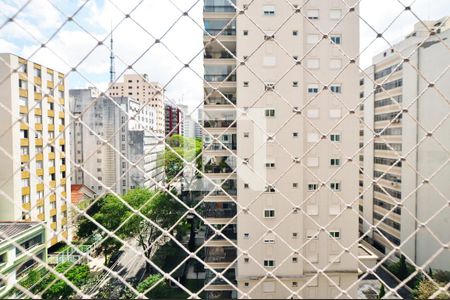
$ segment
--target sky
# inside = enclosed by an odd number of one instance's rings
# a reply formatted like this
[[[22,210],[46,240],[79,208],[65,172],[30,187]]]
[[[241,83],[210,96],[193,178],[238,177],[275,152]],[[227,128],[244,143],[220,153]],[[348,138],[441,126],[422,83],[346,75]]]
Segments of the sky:
[[[114,50],[116,57],[116,76],[132,72],[148,74],[151,81],[157,81],[166,87],[166,97],[172,101],[189,105],[193,112],[203,101],[203,62],[202,0],[30,0],[0,0],[0,53],[10,52],[66,73],[75,67],[77,72],[71,72],[69,76],[70,88],[85,88],[89,86],[95,86],[103,90],[107,88],[109,80],[109,35],[112,29],[115,43]],[[450,15],[449,0],[360,0],[361,59],[360,63],[362,68],[369,66],[374,55],[389,47],[388,43],[381,39],[377,39],[374,30],[381,32],[389,43],[396,43],[413,30],[413,25],[420,20],[438,19]],[[404,6],[411,6],[411,11],[404,11]],[[29,1],[28,5],[18,13],[19,9]],[[14,22],[6,22],[10,17],[14,17]],[[188,16],[183,16],[184,11],[188,11]],[[106,47],[98,42],[105,41]],[[72,21],[67,19],[73,15]]]

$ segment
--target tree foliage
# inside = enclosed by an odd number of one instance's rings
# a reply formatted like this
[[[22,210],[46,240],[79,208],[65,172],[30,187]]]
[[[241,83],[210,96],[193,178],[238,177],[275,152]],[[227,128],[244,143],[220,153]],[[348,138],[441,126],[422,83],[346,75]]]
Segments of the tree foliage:
[[[435,293],[438,289],[437,285],[431,281],[426,279],[427,280],[422,280],[416,287],[413,291],[414,300],[415,299],[430,299]],[[443,292],[439,293],[432,298],[436,299],[449,299],[450,297],[450,291],[446,292],[448,293]]]
[[[160,281],[162,277],[160,274],[155,274],[149,276],[137,286],[137,290],[142,293],[143,293],[152,288],[151,290],[146,293],[146,297],[153,299],[158,299],[169,298],[171,290],[171,289],[168,285],[165,280]]]
[[[183,206],[168,193],[139,188],[131,190],[126,194],[122,196],[122,200],[113,195],[107,195],[99,202],[98,206],[92,209],[92,218],[107,230],[98,227],[87,219],[81,220],[78,229],[78,235],[81,237],[87,237],[94,234],[107,235],[107,231],[116,231],[116,235],[123,239],[135,238],[143,249],[146,257],[150,258],[154,251],[154,242],[162,233],[158,226],[165,230],[171,228],[180,218],[185,210]],[[101,250],[106,257],[118,251],[121,245],[119,241],[111,237],[100,245]],[[179,232],[183,231],[186,226],[182,223],[176,227],[175,231]],[[137,214],[132,210],[138,210],[143,216]]]
[[[164,159],[165,163],[165,171],[168,183],[172,180],[185,168],[186,162],[190,163],[195,162],[197,169],[201,168],[202,163],[201,156],[199,159],[198,157],[202,150],[202,143],[201,139],[197,139],[189,138],[179,135],[174,135],[166,139],[166,147]]]

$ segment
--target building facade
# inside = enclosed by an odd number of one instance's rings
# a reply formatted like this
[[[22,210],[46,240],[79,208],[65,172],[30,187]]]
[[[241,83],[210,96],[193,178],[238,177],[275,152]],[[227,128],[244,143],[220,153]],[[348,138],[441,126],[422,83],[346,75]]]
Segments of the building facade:
[[[125,74],[124,77],[123,82],[118,82],[114,83],[110,86],[109,93],[110,97],[129,97],[134,99],[144,107],[150,107],[154,109],[156,114],[156,124],[153,130],[160,135],[165,133],[165,117],[164,94],[164,89],[158,82],[149,82],[147,74],[137,75],[139,74]]]
[[[70,239],[70,233],[67,226],[68,222],[67,206],[70,199],[70,157],[69,134],[65,126],[69,117],[66,107],[68,96],[67,83],[64,74],[11,54],[0,54],[0,99],[2,106],[7,109],[0,109],[0,129],[1,133],[0,138],[0,163],[3,171],[0,175],[0,188],[2,192],[0,196],[0,221],[46,221],[48,225],[46,228],[49,246],[66,239]]]
[[[360,130],[361,166],[364,171],[360,176],[360,233],[368,233],[368,241],[385,254],[392,254],[392,249],[399,246],[402,253],[419,265],[424,264],[450,240],[450,234],[448,234],[450,209],[446,204],[450,196],[450,187],[447,182],[450,175],[450,166],[446,165],[448,155],[450,122],[446,116],[448,109],[448,101],[443,97],[450,94],[450,75],[444,71],[450,63],[448,52],[450,33],[450,21],[444,19],[416,24],[413,32],[402,41],[373,58],[373,65],[366,70],[361,82],[361,100],[365,102],[361,112],[363,119]],[[442,251],[428,266],[440,269],[449,267],[450,255],[449,251]],[[418,224],[426,222],[428,229],[420,228]],[[377,224],[377,230],[371,231],[370,226]],[[430,38],[430,32],[435,33]],[[403,57],[408,57],[407,62]]]
[[[98,91],[92,89],[70,90],[71,104],[71,109],[75,119],[72,125],[73,157],[76,164],[73,174],[73,184],[84,184],[98,195],[106,192],[110,189],[119,194],[124,194],[130,189],[141,187],[153,188],[157,182],[162,180],[163,165],[153,160],[162,159],[161,147],[158,143],[162,145],[161,138],[151,129],[156,123],[156,115],[154,110],[149,106],[141,107],[140,103],[131,98],[125,97],[106,97],[98,96]],[[153,178],[156,173],[158,177]]]
[[[177,105],[173,105],[166,102],[165,107],[165,136],[171,136],[175,134],[178,135],[182,135],[183,129],[183,114],[181,110],[179,109]]]
[[[16,298],[16,296],[9,294],[20,278],[26,275],[28,271],[40,262],[31,257],[33,254],[45,263],[47,259],[47,250],[46,243],[45,228],[43,224],[36,222],[0,222],[0,298]],[[24,253],[25,250],[29,251],[31,255]]]
[[[350,296],[355,297],[358,262],[358,218],[357,214],[358,186],[358,165],[347,159],[358,152],[358,116],[351,110],[358,105],[358,85],[359,75],[356,58],[359,53],[359,27],[356,1],[347,4],[356,9],[347,15],[347,5],[336,1],[315,1],[306,4],[302,1],[231,1],[211,0],[205,2],[204,12],[205,34],[205,74],[204,139],[205,143],[204,164],[207,175],[221,184],[219,191],[207,195],[206,217],[217,228],[223,228],[224,236],[215,236],[206,245],[206,263],[217,271],[223,271],[225,279],[210,281],[206,289],[211,297],[237,297],[233,283],[244,293],[253,298],[287,298],[293,296],[311,298],[334,298],[343,290]],[[245,13],[236,15],[236,7]],[[323,269],[325,274],[318,274],[317,269]],[[206,278],[214,278],[210,271]],[[322,32],[331,32],[325,37]]]

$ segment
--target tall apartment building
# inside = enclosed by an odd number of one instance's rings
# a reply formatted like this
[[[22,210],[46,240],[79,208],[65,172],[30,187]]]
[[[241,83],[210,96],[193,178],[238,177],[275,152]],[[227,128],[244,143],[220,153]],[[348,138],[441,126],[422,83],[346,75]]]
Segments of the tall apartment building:
[[[46,221],[46,225],[48,246],[69,238],[67,204],[70,199],[70,160],[68,131],[65,126],[68,119],[68,112],[66,108],[66,99],[68,99],[67,84],[64,74],[12,54],[0,54],[0,100],[2,107],[0,111],[0,165],[2,169],[0,173],[0,221]]]
[[[358,102],[358,74],[357,61],[349,60],[358,56],[359,25],[356,2],[324,1],[238,1],[208,0],[204,6],[205,44],[204,64],[205,72],[204,138],[205,142],[204,163],[206,175],[222,185],[223,190],[217,188],[206,197],[205,217],[216,228],[222,228],[226,239],[207,228],[206,238],[214,237],[207,243],[205,260],[212,269],[223,272],[223,277],[210,282],[215,275],[209,270],[206,277],[208,297],[229,297],[242,296],[228,283],[236,284],[240,291],[253,298],[288,298],[295,292],[306,298],[328,298],[337,296],[341,289],[348,290],[348,295],[355,297],[356,286],[348,288],[357,279],[358,199],[358,165],[346,159],[358,152],[358,118],[353,112]],[[356,7],[349,14],[347,5]]]
[[[373,65],[366,70],[361,82],[361,98],[364,102],[360,135],[361,156],[360,163],[364,171],[360,176],[360,215],[360,231],[364,233],[369,232],[369,241],[381,251],[387,254],[400,245],[401,252],[405,254],[417,264],[422,265],[443,247],[440,243],[449,244],[450,210],[447,204],[450,197],[450,187],[448,183],[450,176],[450,168],[448,161],[450,122],[447,116],[450,91],[450,74],[445,71],[450,63],[448,52],[450,33],[450,23],[447,17],[443,19],[416,24],[413,32],[402,41],[373,58]],[[430,267],[439,269],[449,268],[450,253],[447,249],[431,262]],[[379,223],[377,231],[371,231],[370,226]],[[427,228],[421,228],[419,224],[427,222]],[[401,57],[409,57],[406,61]],[[373,179],[377,180],[375,185]]]
[[[183,136],[190,138],[195,138],[195,129],[196,121],[192,118],[189,106],[180,104],[178,106],[180,109],[183,115],[183,128],[182,126],[183,131],[182,132]]]
[[[110,96],[115,97],[129,97],[146,106],[152,107],[156,113],[156,124],[153,130],[158,134],[165,134],[165,117],[164,94],[164,89],[158,82],[149,82],[147,74],[137,75],[139,74],[125,74],[123,82],[117,82],[112,84],[109,91]]]
[[[183,114],[182,112],[177,105],[173,105],[169,103],[165,102],[165,136],[171,136],[175,134],[181,135],[183,131]]]
[[[117,193],[122,194],[133,188],[140,187],[153,188],[158,182],[163,182],[164,170],[161,162],[164,148],[164,144],[158,140],[158,136],[152,129],[156,125],[156,114],[154,109],[148,106],[142,107],[140,103],[129,97],[101,97],[96,89],[90,89],[70,90],[71,110],[75,117],[71,132],[72,136],[73,158],[76,165],[73,174],[73,183],[86,185],[98,195],[107,192],[106,188],[110,188]],[[130,164],[137,163],[136,167]]]

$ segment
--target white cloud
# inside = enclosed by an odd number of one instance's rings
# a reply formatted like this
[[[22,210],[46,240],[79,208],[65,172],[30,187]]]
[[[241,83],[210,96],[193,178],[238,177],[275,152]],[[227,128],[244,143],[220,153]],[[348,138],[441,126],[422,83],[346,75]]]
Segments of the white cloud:
[[[0,30],[0,52],[10,51],[26,56],[38,50],[33,59],[41,63],[66,72],[82,61],[77,70],[89,79],[84,79],[79,75],[71,75],[71,84],[75,87],[90,86],[94,83],[101,88],[106,88],[109,75],[109,53],[107,47],[97,45],[97,40],[104,40],[109,33],[111,26],[115,27],[119,24],[114,32],[117,74],[129,71],[127,66],[132,64],[135,71],[139,73],[147,73],[151,80],[167,84],[167,96],[172,99],[183,99],[186,104],[196,106],[202,103],[203,93],[202,78],[203,74],[202,57],[203,40],[202,23],[202,1],[190,0],[171,1],[180,8],[178,9],[168,0],[144,0],[139,8],[130,12],[140,0],[114,1],[90,0],[74,19],[82,28],[70,21],[50,42],[47,49],[40,49],[40,43],[49,38],[64,20],[63,16],[52,7],[47,0],[33,0],[31,5],[20,14],[17,23],[9,24]],[[384,31],[390,23],[395,22],[384,34],[385,38],[392,43],[401,39],[412,30],[413,26],[418,20],[411,12],[403,11],[402,5],[396,0],[362,0],[360,10],[361,18],[379,31]],[[450,13],[447,0],[400,0],[406,5],[412,3],[412,12],[422,19],[434,19]],[[369,66],[372,56],[388,47],[385,41],[379,39],[362,54],[361,65]],[[50,0],[69,16],[85,1],[78,0]],[[362,50],[375,39],[377,34],[361,21],[361,44]],[[4,14],[11,15],[25,0],[6,0],[0,3],[0,8]],[[194,21],[181,13],[194,5],[189,14]],[[195,57],[188,70],[181,68]],[[40,42],[36,42],[29,36],[28,31],[36,36]],[[162,43],[154,45],[154,38],[161,39]],[[49,49],[57,53],[62,59],[56,58]],[[123,21],[124,13],[131,16]],[[18,23],[27,29],[20,30]],[[90,37],[84,30],[92,34],[95,38]],[[109,39],[105,41],[109,48]]]

